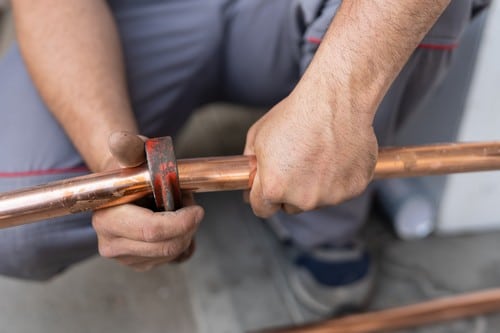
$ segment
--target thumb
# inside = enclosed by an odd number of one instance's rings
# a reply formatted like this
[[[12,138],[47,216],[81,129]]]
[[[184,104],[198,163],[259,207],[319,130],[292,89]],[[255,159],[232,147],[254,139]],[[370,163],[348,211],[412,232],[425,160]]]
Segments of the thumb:
[[[121,131],[119,132],[113,132],[109,137],[108,141],[109,149],[114,158],[118,161],[121,166],[126,167],[135,167],[145,162],[145,154],[144,143],[147,138],[129,132]]]

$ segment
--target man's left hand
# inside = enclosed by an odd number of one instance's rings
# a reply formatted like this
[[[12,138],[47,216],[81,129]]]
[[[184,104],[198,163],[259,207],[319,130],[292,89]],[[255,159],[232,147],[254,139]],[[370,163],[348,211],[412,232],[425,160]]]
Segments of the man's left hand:
[[[290,213],[297,213],[343,202],[362,193],[371,180],[377,157],[377,142],[371,122],[366,121],[367,117],[356,113],[351,107],[336,103],[337,107],[332,109],[331,99],[318,97],[318,92],[311,88],[297,87],[293,93],[278,104],[252,126],[248,133],[245,151],[245,155],[257,155],[257,169],[250,195],[250,202],[255,214],[262,217],[269,217],[281,208]]]

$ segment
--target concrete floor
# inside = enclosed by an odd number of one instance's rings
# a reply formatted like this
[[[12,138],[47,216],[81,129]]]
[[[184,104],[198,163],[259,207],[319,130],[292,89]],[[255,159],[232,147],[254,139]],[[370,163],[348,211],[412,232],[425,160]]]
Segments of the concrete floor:
[[[301,322],[311,317],[297,303],[289,289],[286,277],[286,266],[281,249],[263,222],[252,215],[250,210],[242,201],[239,193],[206,194],[198,199],[208,212],[198,235],[198,251],[192,260],[180,266],[166,266],[149,273],[136,273],[107,260],[96,258],[78,265],[64,274],[47,283],[31,283],[0,277],[0,327],[2,332],[150,332],[203,333],[221,332],[234,333]],[[380,273],[376,291],[371,308],[378,309],[407,304],[426,299],[467,291],[500,286],[500,233],[446,238],[431,238],[419,241],[407,242],[395,240],[386,223],[375,215],[364,232],[370,236],[372,247],[380,254]],[[404,332],[435,333],[499,332],[500,327],[500,315],[456,322]]]
[[[32,283],[0,277],[0,332],[116,332],[235,333],[262,328],[302,322],[310,317],[297,303],[289,289],[286,277],[286,262],[281,248],[263,221],[254,217],[246,204],[242,203],[240,192],[200,195],[199,202],[206,208],[207,214],[198,236],[198,251],[192,260],[180,266],[166,266],[149,273],[136,273],[107,260],[97,257],[74,267],[59,277],[46,283]],[[500,286],[500,233],[491,232],[484,234],[444,238],[433,237],[424,240],[405,242],[396,239],[388,223],[377,214],[373,214],[363,233],[378,256],[380,264],[380,274],[371,308],[375,309],[396,306],[434,297],[485,288]],[[188,124],[188,130],[217,140],[195,140],[187,135],[177,139],[178,148],[184,156],[198,156],[222,153],[239,152],[244,138],[242,134],[258,113],[245,110],[217,106],[205,110]],[[500,314],[407,331],[421,333],[500,332]],[[228,127],[234,135],[212,135],[227,132]]]

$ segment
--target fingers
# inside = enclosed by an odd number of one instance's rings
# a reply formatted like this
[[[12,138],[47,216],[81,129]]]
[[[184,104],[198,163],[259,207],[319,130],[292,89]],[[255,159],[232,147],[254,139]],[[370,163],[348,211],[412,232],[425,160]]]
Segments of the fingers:
[[[95,212],[92,221],[97,234],[99,251],[103,257],[115,259],[121,263],[140,271],[144,271],[167,262],[186,260],[191,254],[194,248],[191,244],[195,232],[204,214],[203,209],[199,206],[195,206],[191,196],[186,196],[186,203],[192,205],[173,212],[161,212],[155,213],[145,208],[133,205],[124,205]]]
[[[278,203],[274,203],[264,196],[261,180],[259,176],[259,169],[258,167],[255,174],[250,192],[245,192],[243,195],[245,201],[249,201],[251,205],[255,215],[260,217],[265,218],[269,217],[275,213],[279,210],[281,205]],[[255,138],[260,124],[265,115],[261,120],[257,121],[249,130],[247,134],[245,147],[244,151],[244,155],[255,155]]]
[[[273,202],[267,198],[264,194],[263,189],[260,178],[258,174],[256,174],[250,193],[250,201],[254,214],[258,216],[263,218],[267,218],[275,214],[281,207],[281,203]]]
[[[172,261],[176,259],[185,251],[189,248],[193,234],[189,234],[187,235],[173,240],[151,243],[132,240],[124,238],[104,239],[100,239],[99,246],[99,251],[102,256],[108,258],[114,258],[119,259],[123,262],[129,264],[135,264],[140,262],[140,259],[145,259],[144,261],[148,261],[147,259],[154,259],[152,260],[164,259],[167,261]],[[139,259],[136,261],[132,260],[135,257]]]
[[[145,157],[144,142],[146,138],[141,136],[136,135],[132,133],[122,131],[120,132],[115,132],[111,134],[108,140],[109,149],[112,154],[120,164],[124,167],[133,167],[137,166],[141,164],[145,161]]]
[[[153,212],[145,208],[133,205],[123,205],[114,208],[101,210],[96,212],[93,217],[93,224],[94,228],[98,234],[108,238],[125,238],[141,242],[147,242],[151,243],[164,241],[170,239],[194,232],[203,218],[204,212],[200,206],[192,205],[173,212]]]
[[[290,214],[298,214],[303,212],[303,210],[298,207],[297,207],[293,205],[287,204],[283,204],[281,208],[285,213]]]
[[[138,271],[146,271],[156,267],[167,263],[172,262],[172,260],[168,258],[148,258],[136,256],[130,256],[122,256],[115,258],[119,263],[123,265],[128,266]],[[173,260],[173,262],[179,263],[184,261],[190,258],[193,254],[195,250],[195,242],[193,238],[188,247],[178,256]]]
[[[250,192],[247,191],[243,193],[244,200],[251,203],[254,212],[258,217],[266,218],[271,216],[281,209],[283,211],[288,214],[298,214],[303,212],[303,209],[293,205],[284,203],[272,203],[262,195],[262,191],[259,180],[257,183],[259,188],[256,188],[255,183]]]

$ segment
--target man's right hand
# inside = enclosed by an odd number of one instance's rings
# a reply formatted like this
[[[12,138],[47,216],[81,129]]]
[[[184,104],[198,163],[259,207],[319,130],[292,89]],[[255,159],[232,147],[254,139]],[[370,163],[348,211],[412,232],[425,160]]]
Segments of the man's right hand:
[[[94,213],[92,220],[93,226],[97,234],[99,250],[101,256],[114,259],[123,264],[131,267],[139,271],[146,271],[162,264],[183,259],[191,254],[193,247],[193,238],[198,226],[204,215],[203,207],[195,205],[192,196],[184,199],[184,208],[171,212],[154,212],[149,209],[130,204],[99,210]],[[107,163],[108,169],[115,169],[119,167],[132,167],[144,163],[144,138],[125,132],[112,133],[109,142],[110,150],[115,158]]]

